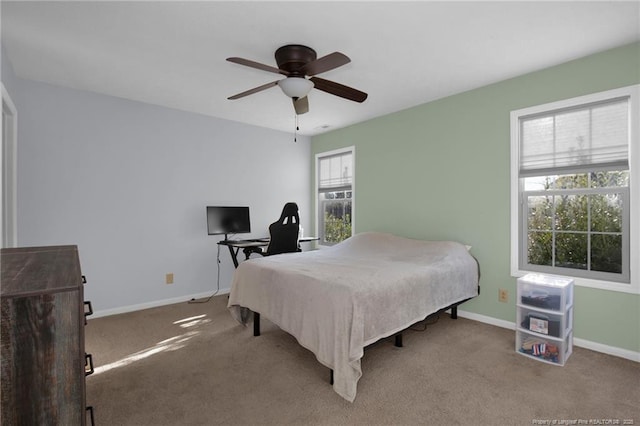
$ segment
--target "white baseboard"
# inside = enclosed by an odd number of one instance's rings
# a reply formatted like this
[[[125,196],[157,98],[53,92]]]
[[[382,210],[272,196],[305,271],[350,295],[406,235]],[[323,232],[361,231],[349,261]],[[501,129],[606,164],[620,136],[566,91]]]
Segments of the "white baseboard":
[[[461,317],[485,323],[508,329],[515,330],[515,323],[475,313],[465,311],[458,309],[457,313]]]
[[[611,346],[574,337],[573,342],[575,346],[627,359],[637,362],[640,362],[640,353],[625,349]],[[512,330],[516,329],[515,323],[475,313],[464,311],[458,309],[458,315],[461,317]]]
[[[640,352],[636,352],[629,350],[610,346],[599,343],[586,340],[574,337],[573,341],[575,346],[581,347],[598,352],[616,356],[627,359],[632,360],[630,361],[640,362]]]
[[[212,296],[212,292],[203,293],[183,296],[175,298],[161,300],[134,305],[132,305],[111,309],[96,311],[90,316],[87,318],[90,322],[91,319],[108,316],[126,313],[162,306],[189,301],[194,299],[196,300]],[[230,289],[220,289],[216,295],[229,293]]]

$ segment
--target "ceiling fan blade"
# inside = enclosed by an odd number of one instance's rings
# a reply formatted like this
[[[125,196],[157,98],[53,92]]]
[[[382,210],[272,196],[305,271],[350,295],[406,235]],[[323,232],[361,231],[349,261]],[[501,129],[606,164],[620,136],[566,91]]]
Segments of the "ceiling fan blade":
[[[233,100],[241,98],[261,91],[265,90],[278,84],[278,81],[275,81],[268,83],[248,90],[237,94],[227,98],[229,100]]]
[[[270,72],[282,74],[288,76],[290,72],[283,70],[274,67],[246,59],[237,57],[231,57],[226,59],[227,61],[254,68]]]
[[[306,96],[302,98],[293,98],[293,103],[296,114],[300,115],[301,114],[307,113],[309,110],[309,106],[308,97]]]
[[[309,79],[313,82],[316,89],[350,100],[361,103],[368,98],[368,94],[347,86],[328,80],[316,77],[313,77]]]
[[[343,54],[339,52],[335,52],[310,62],[301,67],[298,71],[306,73],[305,75],[311,76],[331,70],[346,64],[350,62],[350,58]]]

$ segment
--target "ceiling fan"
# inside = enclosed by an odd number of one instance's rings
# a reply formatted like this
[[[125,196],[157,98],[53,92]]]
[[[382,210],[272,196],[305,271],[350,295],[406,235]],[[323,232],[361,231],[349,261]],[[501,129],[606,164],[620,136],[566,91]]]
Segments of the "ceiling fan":
[[[287,96],[292,98],[293,103],[296,114],[302,114],[309,111],[309,106],[307,95],[313,87],[327,93],[360,103],[367,99],[368,94],[353,88],[331,81],[314,76],[316,75],[337,68],[350,62],[347,56],[339,52],[335,52],[319,58],[314,50],[306,46],[293,44],[283,46],[277,49],[275,53],[277,68],[249,60],[237,57],[226,58],[231,62],[286,76],[286,78],[274,81],[237,94],[228,98],[230,100],[238,99],[267,89],[278,85]]]

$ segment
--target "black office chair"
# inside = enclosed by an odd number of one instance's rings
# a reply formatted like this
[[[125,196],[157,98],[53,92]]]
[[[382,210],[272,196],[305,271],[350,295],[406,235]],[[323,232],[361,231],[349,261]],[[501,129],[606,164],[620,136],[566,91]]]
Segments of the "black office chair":
[[[267,256],[284,253],[298,252],[301,251],[298,240],[299,234],[299,225],[300,223],[297,204],[293,202],[287,202],[283,209],[280,218],[269,226],[270,241],[266,251],[259,253],[264,256]]]

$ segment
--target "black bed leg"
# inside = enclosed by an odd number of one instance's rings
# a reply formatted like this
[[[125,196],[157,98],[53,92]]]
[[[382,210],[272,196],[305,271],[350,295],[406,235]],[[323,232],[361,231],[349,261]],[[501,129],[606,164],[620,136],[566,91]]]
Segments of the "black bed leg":
[[[254,336],[260,336],[260,314],[256,312],[254,312],[254,319],[253,323],[254,327]]]
[[[402,332],[395,334],[395,346],[398,347],[403,347]]]
[[[333,369],[330,369],[330,385],[333,385],[334,383],[334,373]]]
[[[451,309],[451,316],[450,314],[451,319],[456,319],[458,318],[457,313],[457,306],[452,306]]]

